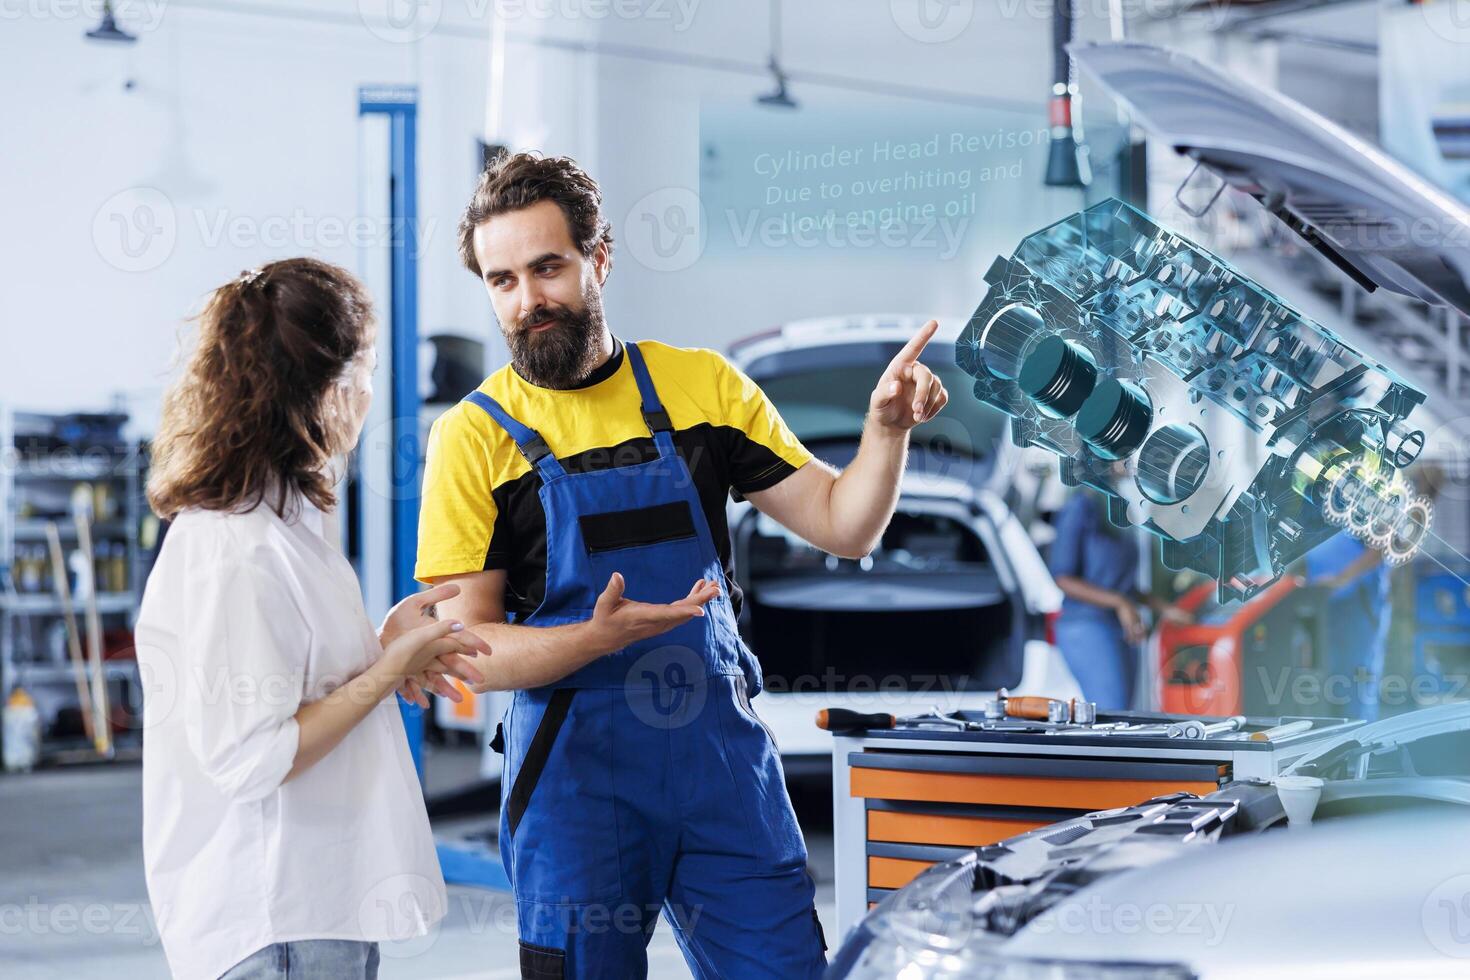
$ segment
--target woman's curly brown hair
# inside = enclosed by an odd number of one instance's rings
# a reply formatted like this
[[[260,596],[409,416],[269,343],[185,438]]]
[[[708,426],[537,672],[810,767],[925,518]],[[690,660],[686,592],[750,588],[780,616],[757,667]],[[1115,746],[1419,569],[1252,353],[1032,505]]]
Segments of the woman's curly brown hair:
[[[278,514],[288,518],[303,496],[324,511],[336,505],[329,468],[333,457],[348,450],[331,415],[331,391],[353,362],[372,347],[372,303],[363,285],[345,269],[312,258],[296,258],[270,263],[214,290],[198,318],[199,336],[182,375],[165,396],[148,487],[149,504],[159,516],[169,520],[186,507],[242,512],[266,503]]]

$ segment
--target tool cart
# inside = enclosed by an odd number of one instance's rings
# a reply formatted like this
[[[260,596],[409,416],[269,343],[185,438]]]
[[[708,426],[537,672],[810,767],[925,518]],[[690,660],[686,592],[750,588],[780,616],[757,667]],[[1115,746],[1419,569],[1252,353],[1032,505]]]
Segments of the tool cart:
[[[1082,813],[1137,804],[1152,798],[1181,792],[1205,795],[1234,780],[1268,780],[1323,739],[1358,727],[1362,722],[1323,718],[1203,717],[1142,712],[1095,712],[1087,702],[1005,697],[1004,691],[983,711],[938,712],[908,718],[823,711],[817,723],[833,732],[833,791],[838,935],[845,935],[869,907],[934,864],[974,849]]]

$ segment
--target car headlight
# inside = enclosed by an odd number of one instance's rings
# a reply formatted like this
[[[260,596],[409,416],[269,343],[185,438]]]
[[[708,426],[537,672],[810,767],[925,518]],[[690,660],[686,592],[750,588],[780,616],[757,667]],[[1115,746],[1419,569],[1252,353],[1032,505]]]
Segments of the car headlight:
[[[829,978],[847,980],[1195,980],[1196,975],[1186,966],[1166,963],[1098,962],[1010,958],[998,953],[917,954],[882,940],[876,940],[867,947],[860,959],[845,972],[829,972]]]
[[[1005,955],[1000,944],[1008,939],[1018,916],[1025,920],[1026,901],[1023,889],[1001,883],[980,892],[974,889],[976,866],[964,860],[935,866],[883,901],[859,926],[834,960],[828,980],[1129,980],[1193,980],[1195,974],[1186,966],[1175,964],[1024,959]],[[992,926],[1010,926],[992,932]]]

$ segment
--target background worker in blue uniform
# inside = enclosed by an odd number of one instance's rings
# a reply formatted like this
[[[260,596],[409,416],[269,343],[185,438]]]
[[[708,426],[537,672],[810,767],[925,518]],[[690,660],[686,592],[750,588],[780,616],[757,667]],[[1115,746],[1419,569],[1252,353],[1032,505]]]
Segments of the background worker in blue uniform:
[[[1347,532],[1341,532],[1311,550],[1304,558],[1306,583],[1328,593],[1320,611],[1323,622],[1320,634],[1326,647],[1318,661],[1325,670],[1321,714],[1376,721],[1380,707],[1379,686],[1384,668],[1389,626],[1389,569],[1384,565],[1381,554]],[[1300,705],[1300,710],[1310,710],[1311,705]]]
[[[813,545],[839,556],[860,557],[875,547],[894,511],[911,428],[935,415],[948,400],[942,385],[917,359],[938,325],[929,322],[893,359],[873,390],[859,454],[840,476],[804,449],[757,386],[715,352],[616,340],[603,318],[602,291],[612,268],[612,239],[596,183],[570,160],[520,154],[500,159],[484,174],[461,223],[461,257],[486,286],[512,360],[436,423],[429,441],[416,575],[424,581],[459,583],[461,594],[439,607],[486,638],[494,652],[475,661],[487,688],[516,691],[502,725],[504,757],[500,846],[516,894],[523,975],[536,978],[645,976],[647,943],[660,911],[669,919],[695,977],[819,977],[825,962],[805,847],[786,791],[777,748],[750,705],[761,684],[759,665],[739,637],[725,504],[732,490]]]
[[[1082,488],[1072,492],[1055,520],[1056,537],[1050,547],[1048,565],[1065,598],[1055,627],[1057,643],[1086,700],[1095,701],[1099,709],[1126,709],[1132,707],[1139,646],[1148,633],[1141,610],[1149,607],[1158,617],[1181,623],[1190,621],[1189,613],[1149,596],[1140,595],[1136,587],[1141,549],[1135,530],[1115,526],[1108,520],[1106,498],[1102,493]]]

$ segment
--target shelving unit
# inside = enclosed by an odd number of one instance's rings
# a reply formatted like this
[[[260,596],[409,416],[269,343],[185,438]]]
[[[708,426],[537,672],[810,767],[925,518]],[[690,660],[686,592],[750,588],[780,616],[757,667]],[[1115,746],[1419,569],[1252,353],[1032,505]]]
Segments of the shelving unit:
[[[98,611],[104,635],[113,630],[131,630],[135,622],[147,560],[139,539],[146,510],[143,497],[146,463],[143,447],[136,439],[105,439],[77,444],[66,439],[77,417],[19,412],[0,406],[0,574],[0,697],[1,704],[17,686],[23,687],[36,703],[43,721],[43,754],[67,757],[86,744],[74,714],[79,710],[72,664],[64,640],[64,609],[53,584],[46,531],[47,523],[56,523],[67,559],[75,614],[85,642],[84,604],[75,596],[77,583],[69,562],[78,545],[77,526],[71,515],[71,501],[79,486],[104,487],[110,510],[92,523],[92,539],[98,555],[120,549],[123,568],[112,590],[103,589],[106,577],[94,567]],[[140,686],[136,660],[121,657],[102,661],[114,721],[138,719]],[[135,747],[138,737],[114,726],[114,739],[120,752]]]

